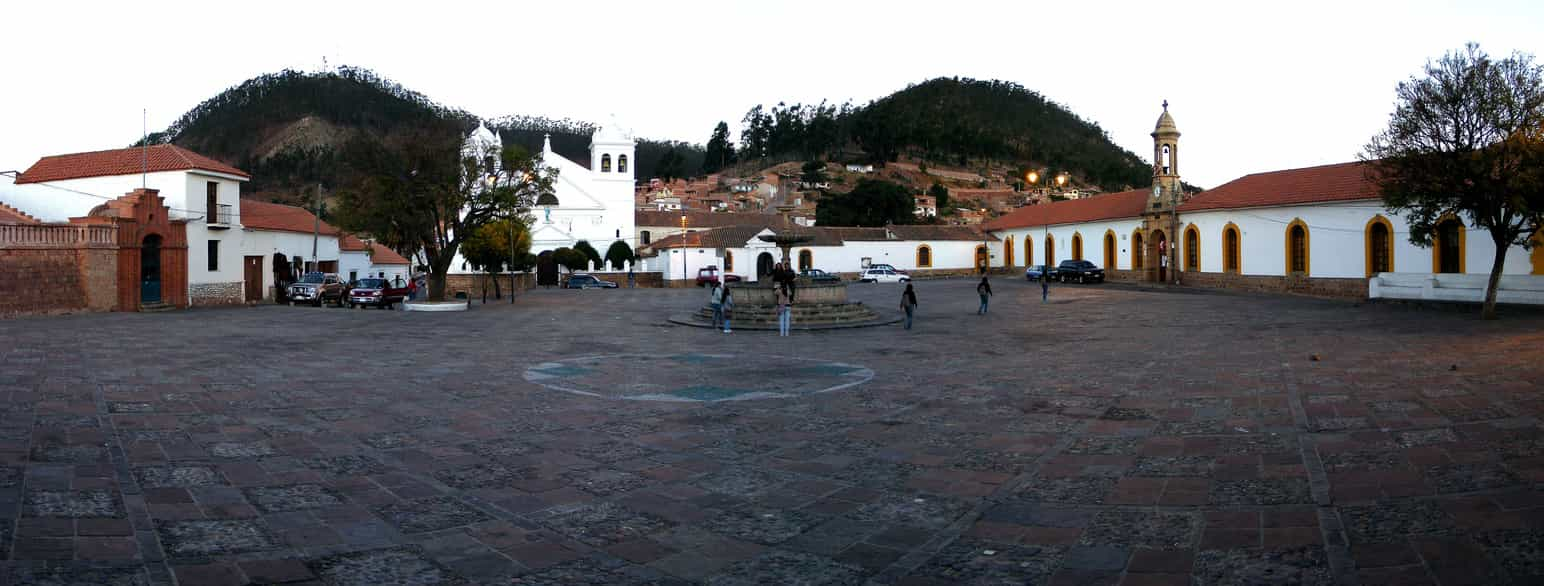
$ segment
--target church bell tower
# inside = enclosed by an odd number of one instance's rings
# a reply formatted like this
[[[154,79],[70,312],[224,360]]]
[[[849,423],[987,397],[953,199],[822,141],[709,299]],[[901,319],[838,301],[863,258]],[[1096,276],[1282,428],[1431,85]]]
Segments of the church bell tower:
[[[1163,110],[1151,135],[1154,141],[1153,182],[1149,203],[1143,215],[1142,227],[1133,244],[1137,249],[1133,255],[1134,264],[1141,262],[1132,269],[1141,272],[1144,281],[1179,284],[1181,275],[1178,266],[1179,251],[1176,245],[1179,228],[1177,208],[1184,200],[1178,165],[1178,141],[1180,134],[1168,109],[1168,102],[1164,100]]]
[[[1181,134],[1177,129],[1174,120],[1168,111],[1168,103],[1165,99],[1163,103],[1163,111],[1158,120],[1155,129],[1151,134],[1154,142],[1153,193],[1160,210],[1176,204],[1178,198],[1183,196],[1178,192],[1181,186],[1178,165],[1178,140]]]

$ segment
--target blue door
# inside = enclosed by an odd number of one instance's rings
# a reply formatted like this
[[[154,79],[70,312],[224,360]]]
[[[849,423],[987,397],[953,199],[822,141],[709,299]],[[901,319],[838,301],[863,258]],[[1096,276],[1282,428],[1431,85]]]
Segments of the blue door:
[[[140,280],[141,284],[141,303],[155,303],[161,301],[161,268],[160,250],[161,238],[155,234],[146,237],[143,243],[141,254]]]

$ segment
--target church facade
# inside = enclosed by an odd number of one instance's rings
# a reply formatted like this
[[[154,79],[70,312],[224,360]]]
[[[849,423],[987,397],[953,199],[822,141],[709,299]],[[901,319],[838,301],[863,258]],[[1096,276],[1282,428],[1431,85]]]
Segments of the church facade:
[[[1440,222],[1434,247],[1420,247],[1410,243],[1407,218],[1383,206],[1375,184],[1366,177],[1365,163],[1354,162],[1251,174],[1194,195],[1184,194],[1180,185],[1179,132],[1166,104],[1154,130],[1154,174],[1151,188],[1025,207],[987,223],[985,228],[999,239],[1000,249],[993,252],[993,266],[1055,265],[1065,259],[1086,259],[1102,266],[1111,279],[1350,297],[1389,297],[1454,301],[1481,301],[1496,250],[1487,232],[1454,215]],[[1544,303],[1544,246],[1507,248],[1499,301],[1516,303]]]

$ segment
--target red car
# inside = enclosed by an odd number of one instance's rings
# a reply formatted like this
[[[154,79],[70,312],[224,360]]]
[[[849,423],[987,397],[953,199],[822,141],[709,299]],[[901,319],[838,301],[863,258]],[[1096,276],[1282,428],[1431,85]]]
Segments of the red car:
[[[708,266],[700,269],[696,279],[696,284],[700,287],[705,287],[720,283],[719,269],[715,266]],[[723,282],[740,282],[742,279],[738,275],[728,274],[723,274]]]
[[[380,278],[361,278],[349,290],[346,299],[349,304],[360,308],[371,306],[389,309],[394,305],[402,302],[409,294],[408,282],[404,281],[399,285],[394,284],[391,280]]]

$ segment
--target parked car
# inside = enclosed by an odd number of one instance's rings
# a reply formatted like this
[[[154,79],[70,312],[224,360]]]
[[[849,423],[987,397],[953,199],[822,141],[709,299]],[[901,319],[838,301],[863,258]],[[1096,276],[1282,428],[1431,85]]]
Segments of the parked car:
[[[344,301],[346,286],[335,273],[310,272],[304,275],[302,279],[289,287],[289,302],[291,306],[297,303],[309,303],[318,308],[328,301],[342,305]]]
[[[720,271],[718,267],[714,266],[709,266],[700,268],[696,279],[697,286],[702,287],[710,286],[720,282]],[[739,282],[742,280],[740,276],[731,274],[722,275],[723,282]]]
[[[1042,274],[1047,274],[1048,280],[1052,281],[1057,280],[1058,272],[1057,268],[1046,265],[1031,265],[1026,268],[1025,274],[1026,280],[1033,281],[1039,281]]]
[[[570,276],[565,283],[563,288],[578,289],[601,288],[617,288],[618,284],[614,282],[602,280],[592,275],[584,274],[576,274]]]
[[[356,307],[378,307],[388,309],[406,299],[409,291],[406,281],[399,285],[394,284],[392,280],[381,278],[362,278],[355,282],[348,292],[346,303]]]
[[[841,277],[835,274],[828,273],[820,269],[812,269],[806,269],[800,272],[800,277],[807,279],[812,282],[817,284],[826,283],[836,283],[841,282]]]
[[[879,268],[871,267],[863,271],[860,275],[859,282],[910,282],[910,276],[892,269]]]
[[[1061,262],[1057,270],[1058,281],[1067,282],[1076,282],[1080,283],[1095,282],[1104,282],[1104,271],[1089,260],[1066,260]]]
[[[869,269],[882,269],[892,271],[898,274],[910,276],[908,272],[896,268],[892,265],[884,263],[869,264]]]

